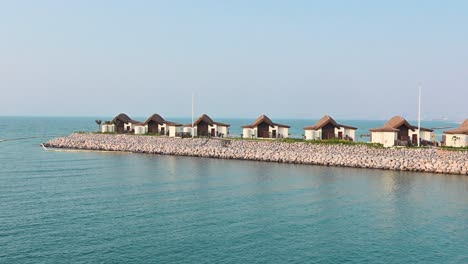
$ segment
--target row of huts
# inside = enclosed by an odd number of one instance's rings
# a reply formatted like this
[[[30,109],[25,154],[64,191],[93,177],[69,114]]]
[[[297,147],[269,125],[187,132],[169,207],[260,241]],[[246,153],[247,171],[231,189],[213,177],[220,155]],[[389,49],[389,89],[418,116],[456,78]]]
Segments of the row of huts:
[[[192,127],[194,136],[211,137],[226,137],[229,133],[229,127],[230,125],[215,121],[205,114],[201,115],[193,124],[186,124],[184,125],[179,123],[166,120],[158,114],[151,115],[146,121],[142,122],[131,119],[128,115],[121,113],[115,117],[112,121],[108,122],[101,127],[101,132],[105,133],[108,132],[145,134],[156,134],[165,135],[171,137],[176,137],[186,135],[192,136]]]
[[[153,114],[146,121],[142,122],[131,119],[128,115],[121,113],[115,117],[112,121],[108,122],[101,127],[102,132],[132,133],[139,134],[158,134],[173,137],[193,136],[210,137],[228,137],[230,124],[215,121],[204,113],[191,124],[182,124],[166,120],[157,114]],[[382,127],[370,129],[370,142],[375,143],[379,143],[387,147],[391,147],[397,145],[417,144],[418,140],[422,142],[435,142],[434,134],[432,129],[424,128],[419,128],[411,124],[401,116],[394,116],[387,122]],[[357,127],[337,123],[332,117],[325,115],[313,125],[304,127],[304,138],[307,140],[323,140],[337,138],[351,141],[355,140]],[[290,126],[274,122],[270,118],[265,115],[260,115],[253,123],[242,126],[242,138],[288,138]],[[468,146],[468,118],[456,129],[444,131],[443,142],[445,146],[464,147]]]
[[[192,127],[194,136],[225,137],[229,135],[229,124],[215,121],[206,114],[202,115],[191,124],[182,124],[166,120],[158,114],[152,114],[146,121],[142,122],[131,119],[128,115],[121,113],[112,120],[101,126],[101,132],[133,133],[138,134],[159,134],[174,137],[182,135],[192,135]],[[304,128],[305,139],[311,140],[314,139],[331,139],[336,138],[350,140],[354,140],[357,128],[345,125],[338,124],[334,119],[325,114],[316,124]],[[251,124],[242,126],[242,138],[288,138],[290,126],[273,122],[270,118],[265,115],[261,115]]]

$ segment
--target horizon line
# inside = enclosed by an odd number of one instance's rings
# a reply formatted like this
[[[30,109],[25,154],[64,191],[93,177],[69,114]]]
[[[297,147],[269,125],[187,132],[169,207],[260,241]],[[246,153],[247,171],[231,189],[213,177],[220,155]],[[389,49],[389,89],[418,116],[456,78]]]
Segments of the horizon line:
[[[103,118],[104,116],[82,115],[0,115],[0,117],[6,117],[29,118],[69,118]],[[283,120],[289,119],[296,120],[319,120],[322,116],[319,117],[304,118],[302,117],[280,117],[274,119]],[[336,119],[345,120],[368,121],[385,121],[389,119],[373,119],[365,118],[361,119],[351,118],[338,118]],[[431,121],[438,122],[436,121],[445,122],[458,122],[461,120],[446,119],[448,120],[439,120],[435,119],[421,119],[421,121]],[[221,117],[215,117],[218,119],[251,119],[253,120],[258,117]],[[178,118],[191,119],[191,116],[165,116],[169,119],[174,118]],[[140,118],[146,118],[143,116],[136,115],[133,117]],[[105,116],[106,117],[114,117],[110,116]],[[413,121],[415,120],[407,119]],[[396,116],[398,115],[393,115]]]

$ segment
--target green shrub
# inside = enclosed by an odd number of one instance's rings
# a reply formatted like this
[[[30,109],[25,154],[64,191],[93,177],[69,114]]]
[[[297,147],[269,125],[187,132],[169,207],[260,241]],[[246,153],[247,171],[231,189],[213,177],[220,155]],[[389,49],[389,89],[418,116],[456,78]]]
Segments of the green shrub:
[[[450,151],[468,151],[468,147],[455,147],[447,146],[443,146],[439,148],[442,149]]]

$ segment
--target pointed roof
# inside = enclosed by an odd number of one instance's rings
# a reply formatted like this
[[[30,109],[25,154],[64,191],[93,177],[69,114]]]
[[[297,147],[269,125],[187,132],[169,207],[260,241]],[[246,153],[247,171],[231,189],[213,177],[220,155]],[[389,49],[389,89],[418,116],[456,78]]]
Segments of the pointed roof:
[[[374,132],[398,132],[399,130],[398,128],[404,125],[410,129],[414,131],[418,129],[417,126],[414,126],[410,124],[407,120],[400,116],[395,116],[385,123],[383,127],[369,129],[369,131]],[[433,130],[426,128],[421,127],[421,131],[427,131],[432,132]]]
[[[272,127],[276,126],[281,127],[290,128],[290,126],[281,124],[275,123],[269,118],[265,115],[261,115],[251,124],[242,126],[242,128],[253,128],[258,126],[259,124],[264,123]]]
[[[465,119],[464,121],[458,128],[445,131],[443,132],[446,134],[463,134],[468,135],[468,119]]]
[[[384,124],[384,127],[390,127],[396,129],[401,126],[404,125],[413,130],[413,127],[407,120],[400,116],[394,116],[388,121]]]
[[[151,115],[144,123],[145,125],[149,123],[151,121],[152,121],[158,124],[164,124],[165,121],[160,115],[155,113],[156,114]]]
[[[121,113],[115,117],[111,122],[113,123],[117,121],[117,120],[121,122],[125,123],[140,124],[141,122],[134,120],[132,120],[129,116],[124,113]]]
[[[194,125],[196,125],[201,122],[204,122],[210,124],[208,125],[214,124],[214,122],[208,115],[204,114],[202,114],[194,123]]]
[[[208,124],[209,125],[213,125],[224,126],[229,127],[231,125],[225,123],[217,122],[210,118],[208,115],[204,114],[198,118],[198,119],[194,121],[193,126],[197,126],[199,123],[203,121],[203,122]],[[190,127],[193,125],[191,124],[186,124],[185,127]]]
[[[334,127],[338,127],[338,128],[342,127],[356,130],[357,128],[350,126],[338,124],[333,118],[328,115],[325,115],[320,119],[312,126],[310,126],[304,127],[304,130],[317,130],[322,128],[328,124],[332,124]]]
[[[155,113],[147,119],[144,123],[144,125],[146,125],[150,122],[152,121],[156,123],[161,125],[164,124],[171,126],[182,126],[182,124],[177,123],[169,121],[168,121],[163,118],[158,114]]]

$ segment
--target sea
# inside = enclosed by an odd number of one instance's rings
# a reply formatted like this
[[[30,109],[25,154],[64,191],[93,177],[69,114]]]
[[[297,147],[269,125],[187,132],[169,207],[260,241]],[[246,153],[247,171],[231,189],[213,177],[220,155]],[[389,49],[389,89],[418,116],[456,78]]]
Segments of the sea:
[[[464,176],[272,163],[110,152],[70,151],[45,151],[39,144],[57,136],[64,136],[76,131],[97,131],[96,119],[107,119],[95,117],[0,117],[0,263],[468,263],[468,177]],[[357,134],[368,134],[367,128],[382,126],[384,121],[339,120],[344,124],[359,127]],[[315,120],[274,120],[291,126],[291,136],[302,136],[302,126],[312,125]],[[254,121],[245,119],[219,119],[231,125],[231,135],[241,134],[240,126]],[[456,122],[422,122],[425,127],[456,127]],[[173,121],[191,122],[188,118]],[[439,137],[442,130],[435,130]]]

